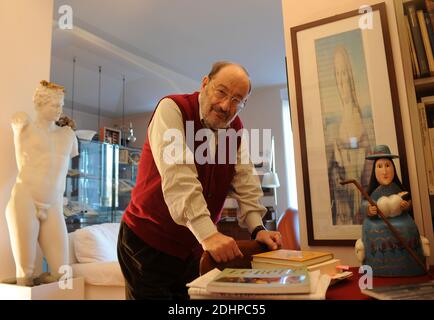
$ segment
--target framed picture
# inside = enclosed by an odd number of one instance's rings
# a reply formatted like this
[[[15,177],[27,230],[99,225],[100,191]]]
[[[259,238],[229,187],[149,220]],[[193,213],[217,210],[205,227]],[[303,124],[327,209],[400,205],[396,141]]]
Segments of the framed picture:
[[[369,182],[373,163],[365,158],[373,149],[375,145],[383,144],[388,145],[393,153],[397,154],[401,157],[394,161],[398,174],[404,186],[409,190],[407,167],[400,110],[385,5],[381,3],[371,7],[368,19],[356,10],[291,28],[291,33],[301,151],[307,226],[309,245],[351,246],[361,235],[361,227],[365,214],[361,209],[362,194],[354,184],[340,185],[342,181],[356,179],[366,191]],[[370,21],[370,25],[361,27],[361,18]]]
[[[119,163],[124,164],[129,164],[129,150],[127,149],[120,149],[119,152]]]

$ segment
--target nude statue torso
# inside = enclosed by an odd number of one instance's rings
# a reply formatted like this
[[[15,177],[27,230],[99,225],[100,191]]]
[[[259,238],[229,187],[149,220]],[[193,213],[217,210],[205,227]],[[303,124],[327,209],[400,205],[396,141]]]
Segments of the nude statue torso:
[[[67,172],[74,141],[74,132],[68,127],[56,127],[51,131],[45,130],[38,127],[33,123],[29,123],[16,136],[18,148],[16,152],[17,160],[19,168],[19,173],[17,177],[17,183],[25,184],[28,190],[36,202],[43,203],[48,205],[53,203],[58,200],[58,195],[63,195],[65,188],[65,179]]]

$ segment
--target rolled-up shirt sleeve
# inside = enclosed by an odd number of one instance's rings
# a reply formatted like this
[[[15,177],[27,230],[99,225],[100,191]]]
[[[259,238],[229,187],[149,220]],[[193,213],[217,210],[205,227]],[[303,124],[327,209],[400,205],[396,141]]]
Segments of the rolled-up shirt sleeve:
[[[192,232],[199,242],[201,242],[218,231],[213,222],[205,200],[202,193],[202,186],[198,178],[198,174],[194,162],[190,163],[185,160],[193,156],[191,150],[187,148],[182,114],[179,108],[173,100],[166,98],[161,100],[156,110],[148,128],[148,134],[151,151],[157,168],[161,177],[162,190],[165,201],[171,216],[175,223],[185,226]]]

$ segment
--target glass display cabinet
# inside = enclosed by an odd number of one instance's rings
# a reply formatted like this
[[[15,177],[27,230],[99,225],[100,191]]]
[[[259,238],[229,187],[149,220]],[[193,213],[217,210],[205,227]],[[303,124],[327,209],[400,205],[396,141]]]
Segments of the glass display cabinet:
[[[140,160],[141,151],[140,149],[124,147],[121,146],[119,149],[119,154],[118,171],[119,176],[118,185],[118,196],[117,211],[115,217],[115,221],[118,222],[124,211],[128,205],[131,197],[131,191],[135,185],[137,176],[138,166],[139,158]]]
[[[71,160],[68,172],[64,197],[64,214],[68,231],[70,232],[88,225],[110,222],[119,222],[124,211],[129,202],[131,191],[135,184],[138,160],[141,150],[122,147],[116,144],[112,144],[96,141],[79,140],[79,155]]]

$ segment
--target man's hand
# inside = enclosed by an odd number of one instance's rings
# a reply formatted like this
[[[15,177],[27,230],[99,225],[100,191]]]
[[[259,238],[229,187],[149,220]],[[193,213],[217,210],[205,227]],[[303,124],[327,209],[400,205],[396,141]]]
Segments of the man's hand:
[[[262,243],[266,244],[270,250],[276,250],[280,248],[281,248],[282,244],[281,236],[280,232],[274,231],[273,231],[262,230],[257,233],[256,238],[255,240]]]
[[[218,232],[209,237],[202,241],[202,247],[204,251],[208,251],[217,263],[223,262],[227,262],[236,258],[237,257],[244,257],[234,239],[223,234]]]

